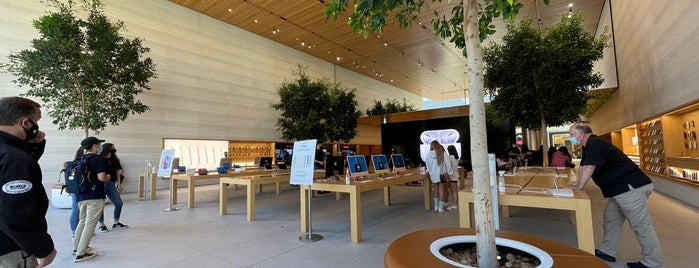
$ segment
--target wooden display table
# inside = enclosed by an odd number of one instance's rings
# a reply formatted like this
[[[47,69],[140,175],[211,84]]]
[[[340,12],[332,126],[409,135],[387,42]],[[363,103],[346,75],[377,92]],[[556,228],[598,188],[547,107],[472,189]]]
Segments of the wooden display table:
[[[419,173],[414,171],[408,171],[399,175],[390,174],[384,178],[379,178],[374,175],[370,176],[364,180],[358,181],[353,180],[349,185],[343,181],[328,181],[326,180],[314,181],[310,190],[316,191],[316,190],[337,192],[342,193],[349,193],[350,197],[350,214],[351,236],[351,241],[358,244],[361,240],[361,192],[384,188],[384,203],[386,206],[390,205],[390,186],[396,186],[403,185],[409,182],[426,179],[428,175]],[[300,187],[301,195],[301,212],[300,219],[302,232],[308,232],[308,199],[309,185],[303,185]],[[430,196],[429,187],[424,187],[424,197],[425,207],[429,210],[430,202]]]
[[[384,256],[384,267],[396,268],[411,267],[429,267],[433,268],[444,267],[454,267],[432,255],[430,248],[431,243],[438,239],[450,236],[461,235],[475,235],[475,229],[467,228],[443,228],[418,231],[410,233],[398,238],[389,245]],[[496,231],[496,237],[505,238],[522,242],[535,246],[551,255],[554,268],[586,268],[609,267],[607,263],[591,254],[563,243],[540,237],[516,232],[506,231]]]
[[[221,174],[217,173],[210,173],[206,175],[191,175],[181,174],[173,175],[172,178],[171,194],[172,198],[171,203],[176,205],[177,201],[177,197],[178,181],[186,181],[188,185],[188,208],[194,208],[195,186],[196,180],[202,180],[219,179],[223,177],[244,177],[251,176],[270,175],[274,172],[278,172],[278,170],[255,170],[251,171],[235,172]]]
[[[281,192],[280,182],[289,182],[290,178],[289,172],[284,174],[265,175],[259,176],[237,177],[222,177],[219,182],[220,186],[220,194],[219,198],[220,202],[219,206],[221,215],[227,215],[227,186],[231,184],[236,185],[246,185],[247,205],[247,221],[255,221],[255,204],[256,196],[255,189],[258,185],[276,183],[276,193],[278,196]]]
[[[519,169],[515,176],[505,176],[506,192],[499,193],[498,203],[503,206],[503,216],[509,216],[509,209],[505,206],[514,206],[568,210],[572,211],[571,219],[576,225],[578,244],[579,248],[590,253],[594,253],[594,242],[590,200],[585,191],[574,191],[574,197],[556,197],[549,192],[554,186],[553,180],[558,172],[557,184],[561,187],[567,186],[571,182],[577,179],[575,175],[570,169],[540,168]],[[471,228],[471,214],[470,203],[474,202],[474,194],[471,186],[459,192],[459,209],[460,227]]]

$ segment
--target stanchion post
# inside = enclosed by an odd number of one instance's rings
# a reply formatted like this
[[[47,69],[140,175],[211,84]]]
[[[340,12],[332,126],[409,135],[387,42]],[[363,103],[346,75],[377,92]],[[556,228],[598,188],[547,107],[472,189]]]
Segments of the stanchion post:
[[[311,203],[312,189],[312,185],[308,185],[307,193],[308,203],[308,234],[305,234],[299,237],[299,240],[303,241],[312,242],[318,241],[323,239],[323,236],[322,236],[318,234],[313,234],[312,231],[312,207]]]

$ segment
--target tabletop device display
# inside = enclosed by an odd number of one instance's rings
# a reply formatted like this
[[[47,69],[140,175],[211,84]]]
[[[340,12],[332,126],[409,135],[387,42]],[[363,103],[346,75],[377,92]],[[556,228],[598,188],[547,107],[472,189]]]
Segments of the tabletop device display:
[[[388,173],[390,171],[389,168],[387,158],[385,155],[371,155],[371,160],[376,174]]]
[[[392,154],[391,157],[393,163],[393,167],[394,171],[405,171],[406,169],[405,162],[403,157],[402,154]]]
[[[172,164],[173,172],[179,172],[179,168],[180,158],[178,157],[174,157],[172,161]]]
[[[358,177],[368,175],[368,168],[365,157],[362,155],[353,155],[347,157],[350,174],[350,176],[354,177]]]
[[[272,157],[260,157],[258,167],[262,167],[266,169],[272,169],[272,161],[273,161]]]
[[[344,158],[341,156],[327,156],[325,163],[325,177],[327,178],[332,177],[335,175],[344,175]]]

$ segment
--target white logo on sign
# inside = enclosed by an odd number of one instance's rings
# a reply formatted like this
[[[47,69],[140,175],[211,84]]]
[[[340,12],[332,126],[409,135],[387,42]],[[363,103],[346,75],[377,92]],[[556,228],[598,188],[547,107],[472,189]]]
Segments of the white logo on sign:
[[[32,189],[33,186],[31,182],[26,180],[14,180],[16,181],[11,181],[6,183],[2,188],[3,192],[4,192],[8,194],[20,194],[28,192]]]

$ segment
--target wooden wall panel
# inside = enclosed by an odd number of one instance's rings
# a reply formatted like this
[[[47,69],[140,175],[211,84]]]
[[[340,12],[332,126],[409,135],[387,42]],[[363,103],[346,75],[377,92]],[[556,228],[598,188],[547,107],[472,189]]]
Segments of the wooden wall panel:
[[[618,69],[619,87],[615,94],[590,118],[595,133],[606,133],[657,116],[693,102],[698,98],[699,72],[699,25],[695,15],[699,12],[699,6],[693,0],[661,1],[644,0],[632,1],[611,1],[615,32]]]
[[[136,174],[144,170],[145,160],[158,161],[163,138],[174,138],[277,141],[281,138],[274,124],[278,114],[269,106],[277,100],[275,92],[283,80],[290,77],[297,64],[308,65],[308,74],[313,78],[325,77],[342,83],[343,87],[356,88],[361,111],[372,105],[372,99],[405,98],[421,109],[422,99],[418,96],[342,68],[334,68],[333,64],[266,39],[165,0],[142,1],[134,0],[104,0],[107,15],[112,19],[124,21],[127,29],[124,36],[144,38],[144,46],[151,48],[150,56],[156,64],[158,77],[150,82],[151,90],[140,95],[139,99],[152,108],[147,113],[132,116],[118,126],[111,126],[98,134],[90,133],[116,144],[128,178],[127,191],[135,191]],[[28,48],[30,40],[39,36],[30,22],[44,14],[45,7],[37,1],[0,0],[0,61],[5,62],[10,52]],[[39,122],[41,129],[47,132],[48,147],[41,163],[48,186],[54,182],[63,161],[71,159],[82,138],[82,131],[58,131],[44,111],[44,119]],[[375,126],[359,128],[359,136],[351,143],[380,144],[380,133]],[[13,78],[9,75],[0,73],[0,96],[10,96],[26,92],[10,82]],[[167,182],[161,181],[158,188],[167,187]]]

